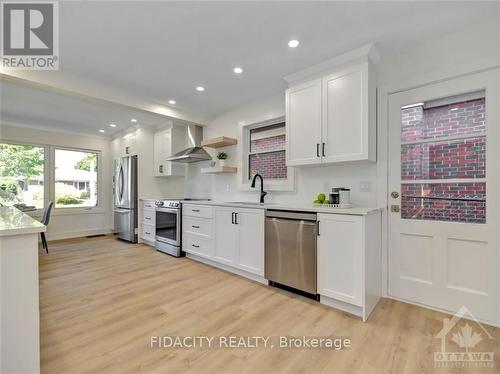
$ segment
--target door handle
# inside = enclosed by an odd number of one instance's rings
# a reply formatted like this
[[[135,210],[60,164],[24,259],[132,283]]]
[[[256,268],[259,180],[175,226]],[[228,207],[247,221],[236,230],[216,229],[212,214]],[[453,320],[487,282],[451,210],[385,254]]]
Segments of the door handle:
[[[322,156],[325,157],[325,144],[323,141],[322,146]]]
[[[318,142],[316,146],[316,151],[317,157],[320,157],[319,148],[320,144]]]
[[[393,191],[392,193],[391,191],[391,197],[395,199],[397,199],[399,197],[399,193],[397,191]]]

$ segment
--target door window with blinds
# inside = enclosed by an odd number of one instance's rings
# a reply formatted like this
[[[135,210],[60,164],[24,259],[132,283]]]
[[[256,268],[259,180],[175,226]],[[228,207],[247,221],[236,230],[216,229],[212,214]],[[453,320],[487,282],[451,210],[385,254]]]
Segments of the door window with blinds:
[[[476,223],[481,224],[486,222],[486,141],[485,92],[481,91],[448,98],[410,105],[401,108],[401,218],[412,219]]]

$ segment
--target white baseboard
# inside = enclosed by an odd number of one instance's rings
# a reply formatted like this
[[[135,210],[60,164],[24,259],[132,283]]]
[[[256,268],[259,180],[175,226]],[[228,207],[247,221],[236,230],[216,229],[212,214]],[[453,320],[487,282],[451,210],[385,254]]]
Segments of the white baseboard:
[[[47,240],[49,241],[66,239],[82,237],[95,235],[108,234],[112,233],[112,228],[97,228],[99,229],[79,230],[60,232],[50,232],[46,233]]]
[[[223,270],[246,278],[265,285],[268,285],[268,281],[264,278],[260,276],[235,268],[234,267],[219,263],[215,261],[192,254],[186,252],[186,257],[203,263]]]

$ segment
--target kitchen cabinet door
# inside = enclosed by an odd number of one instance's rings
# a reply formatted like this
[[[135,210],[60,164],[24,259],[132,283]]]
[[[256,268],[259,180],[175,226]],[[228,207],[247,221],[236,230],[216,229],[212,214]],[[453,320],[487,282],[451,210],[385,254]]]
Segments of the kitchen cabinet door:
[[[321,135],[321,87],[322,81],[319,79],[291,87],[286,92],[286,111],[287,165],[291,166],[321,163],[320,151]]]
[[[363,217],[359,216],[328,214],[318,214],[319,226],[319,232],[317,253],[318,259],[318,293],[325,296],[358,306],[363,306],[362,294],[363,268]]]
[[[238,209],[236,220],[239,231],[238,244],[238,267],[243,270],[260,276],[264,276],[264,210],[260,209]]]
[[[122,156],[124,157],[128,156],[137,155],[137,140],[136,136],[134,133],[126,135],[123,137],[122,146]]]
[[[360,64],[328,76],[323,79],[322,87],[323,91],[322,96],[323,101],[322,110],[322,143],[321,147],[322,159],[323,163],[368,160],[373,156],[370,148],[374,146],[370,141],[374,134],[370,134],[374,127],[374,119],[370,112],[370,100],[368,80],[368,63]]]
[[[154,138],[154,175],[158,177],[165,176],[181,176],[185,175],[185,166],[184,164],[167,161],[165,160],[178,151],[182,150],[185,146],[185,129],[179,126],[175,126],[155,133]]]
[[[215,228],[214,249],[214,255],[213,260],[229,265],[234,266],[236,265],[236,260],[238,241],[238,226],[234,222],[234,217],[237,210],[236,208],[220,207],[214,207]]]

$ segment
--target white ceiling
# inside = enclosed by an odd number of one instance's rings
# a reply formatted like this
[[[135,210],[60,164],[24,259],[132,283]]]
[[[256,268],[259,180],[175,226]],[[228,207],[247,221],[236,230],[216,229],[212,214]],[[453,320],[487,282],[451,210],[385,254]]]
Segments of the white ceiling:
[[[169,118],[156,114],[138,110],[128,107],[91,98],[73,95],[39,86],[7,80],[0,80],[0,116],[2,123],[16,125],[99,136],[110,137],[135,125],[155,128],[167,122]],[[116,124],[115,128],[109,127],[111,123]],[[131,122],[132,118],[137,120],[136,124]],[[106,131],[100,134],[100,128]]]
[[[60,3],[60,70],[56,72],[37,72],[29,75],[76,91],[84,84],[99,93],[109,89],[139,98],[152,105],[168,106],[168,100],[174,98],[177,102],[175,108],[207,119],[230,109],[283,91],[285,87],[284,76],[373,41],[383,56],[396,50],[474,25],[488,19],[499,17],[500,3],[475,1],[463,2],[429,1],[395,2],[391,1],[377,2],[252,2],[179,2],[121,1],[98,2],[66,1]],[[286,44],[292,38],[300,40],[300,46],[293,50]],[[237,65],[245,69],[241,76],[235,75],[232,70]],[[207,91],[200,93],[195,91],[197,85],[204,85]],[[40,113],[25,112],[34,119]]]

